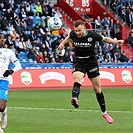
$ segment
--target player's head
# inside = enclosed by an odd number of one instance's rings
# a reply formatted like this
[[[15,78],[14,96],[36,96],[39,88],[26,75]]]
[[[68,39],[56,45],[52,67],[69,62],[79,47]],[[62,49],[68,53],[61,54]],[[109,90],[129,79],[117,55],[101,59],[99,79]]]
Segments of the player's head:
[[[4,36],[3,34],[0,34],[0,47],[3,47],[4,43],[5,43]]]
[[[83,21],[81,20],[77,20],[76,22],[75,20],[74,27],[75,34],[76,34],[78,38],[80,38],[85,35],[86,31],[85,25]]]

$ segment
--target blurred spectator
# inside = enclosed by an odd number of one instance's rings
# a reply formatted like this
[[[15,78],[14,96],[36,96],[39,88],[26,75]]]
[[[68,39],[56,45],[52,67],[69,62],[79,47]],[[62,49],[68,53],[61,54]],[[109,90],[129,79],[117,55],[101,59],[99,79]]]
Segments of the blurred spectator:
[[[31,32],[29,36],[29,37],[31,41],[31,42],[37,39],[37,35],[36,37],[34,30],[31,30]]]
[[[120,38],[120,24],[118,19],[114,25],[114,37],[118,38],[116,39],[119,40]]]
[[[52,3],[50,1],[47,6],[48,12],[48,16],[52,17],[53,13],[52,11],[53,7]]]
[[[131,32],[128,38],[128,44],[133,50],[133,32]]]
[[[42,44],[41,48],[40,49],[40,50],[43,54],[45,50],[46,51],[48,52],[48,47],[47,49],[46,44]]]
[[[33,48],[32,44],[29,38],[25,43],[26,43],[26,50],[28,51]]]
[[[56,8],[58,7],[54,8],[53,14],[54,12],[54,17],[62,18],[62,16],[58,8]]]
[[[29,39],[29,35],[27,30],[25,30],[22,36],[23,37],[25,42]]]
[[[19,43],[19,47],[18,51],[20,52],[23,51],[21,52],[26,52],[27,51],[26,46],[26,42],[25,42],[23,37],[21,37]]]
[[[20,24],[21,28],[22,26],[23,31],[28,30],[28,26],[24,18],[22,18]]]
[[[10,24],[14,18],[14,16],[11,10],[10,9],[9,7],[5,13],[5,16],[7,19]]]
[[[16,32],[21,36],[22,36],[24,31],[19,22],[16,26]]]
[[[24,21],[27,17],[27,15],[24,8],[22,8],[19,14],[19,17],[21,20],[24,19]]]
[[[104,61],[104,54],[103,56],[102,52],[100,52],[98,57],[98,61],[99,63],[103,63]]]
[[[57,63],[54,57],[53,56],[50,63],[54,63],[53,64]]]
[[[9,49],[13,44],[13,43],[12,39],[10,35],[7,35],[7,38],[5,42],[8,46]]]
[[[97,19],[95,21],[96,29],[100,29],[101,27],[101,23],[100,16],[97,16]]]
[[[128,59],[125,53],[125,52],[124,50],[121,54],[120,59],[119,57],[120,62],[130,62],[129,57]]]
[[[48,2],[44,1],[42,7],[43,16],[47,17],[48,15],[49,17],[49,12],[48,8],[47,3]]]
[[[28,1],[25,5],[25,11],[27,15],[28,16],[29,16],[33,15],[31,11],[31,3],[29,2]]]
[[[11,47],[11,49],[14,53],[16,56],[17,58],[18,56],[18,52],[13,44]]]
[[[36,50],[34,45],[32,49],[29,49],[29,51],[27,55],[28,60],[29,59],[33,59],[31,60],[36,61],[36,59],[37,55]]]
[[[26,19],[27,26],[27,30],[30,31],[33,29],[33,25],[34,23],[31,17],[32,16],[28,16],[27,21]]]
[[[36,5],[33,1],[33,3],[31,3],[31,13],[33,13],[33,16],[37,16],[37,10]]]
[[[41,17],[43,15],[41,3],[38,1],[36,7],[38,15],[39,16]]]
[[[118,51],[115,51],[113,55],[114,62],[117,63],[118,63],[120,57],[120,53],[119,55]]]
[[[38,52],[40,53],[38,54],[36,59],[37,63],[45,63],[44,57],[42,52]]]
[[[1,25],[1,27],[3,31],[7,31],[8,25],[8,21],[6,15],[3,20],[2,18]]]

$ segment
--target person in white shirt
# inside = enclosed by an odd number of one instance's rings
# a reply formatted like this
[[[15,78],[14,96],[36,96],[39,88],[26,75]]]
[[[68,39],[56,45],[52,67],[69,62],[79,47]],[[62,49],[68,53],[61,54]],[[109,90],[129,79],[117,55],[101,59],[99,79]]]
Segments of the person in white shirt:
[[[15,72],[20,71],[18,70],[22,69],[21,65],[19,61],[11,49],[5,48],[4,49],[5,40],[3,34],[0,34],[0,113],[1,119],[0,117],[1,121],[1,128],[4,129],[6,127],[7,123],[7,109],[6,105],[8,98],[9,81],[10,75],[14,73]],[[11,62],[14,64],[14,68],[12,69],[8,69],[8,67],[10,63]]]

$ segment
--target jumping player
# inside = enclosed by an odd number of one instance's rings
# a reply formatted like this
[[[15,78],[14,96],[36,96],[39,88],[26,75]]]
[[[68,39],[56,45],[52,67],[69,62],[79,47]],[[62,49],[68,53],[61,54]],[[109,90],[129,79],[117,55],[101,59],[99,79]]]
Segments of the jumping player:
[[[86,29],[84,22],[80,20],[77,20],[74,24],[74,30],[72,30],[68,36],[62,41],[58,47],[59,51],[63,49],[65,44],[71,41],[72,42],[74,47],[75,47],[75,55],[76,57],[73,63],[73,69],[72,74],[74,81],[72,92],[71,104],[76,108],[80,107],[79,106],[78,102],[78,98],[80,93],[80,89],[82,81],[86,73],[92,84],[92,86],[96,95],[97,100],[100,106],[102,113],[102,115],[110,125],[111,124],[113,123],[113,120],[109,115],[106,110],[106,106],[105,102],[104,95],[102,92],[100,81],[100,76],[98,64],[95,54],[94,50],[96,41],[102,41],[113,44],[116,44],[120,46],[124,43],[124,40],[115,40],[109,37],[105,37],[95,32],[87,30]]]

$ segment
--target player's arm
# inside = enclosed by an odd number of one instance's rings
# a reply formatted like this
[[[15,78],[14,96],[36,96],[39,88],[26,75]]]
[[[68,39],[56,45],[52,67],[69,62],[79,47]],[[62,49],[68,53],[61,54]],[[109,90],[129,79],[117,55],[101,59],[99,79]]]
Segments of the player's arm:
[[[103,37],[103,41],[108,43],[115,44],[119,45],[120,47],[124,42],[124,40],[116,40],[109,37]]]
[[[61,50],[65,47],[63,46],[70,41],[70,35],[68,35],[60,44],[58,47],[59,50]]]
[[[21,66],[21,65],[19,61],[16,57],[14,53],[12,52],[11,51],[12,55],[11,53],[11,59],[10,59],[14,65],[14,68],[13,69],[9,69],[4,72],[3,76],[6,77],[7,77],[13,73],[18,71],[23,68]]]

